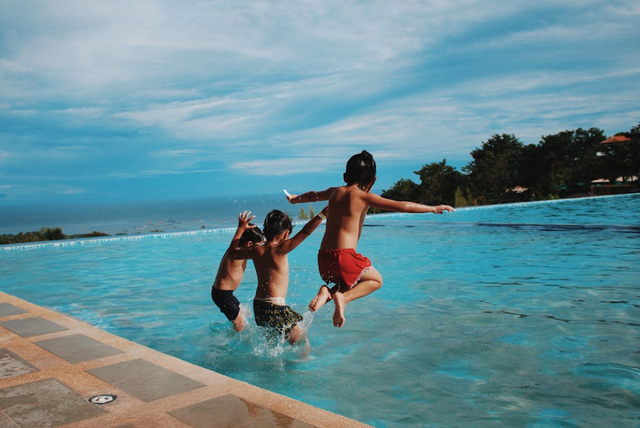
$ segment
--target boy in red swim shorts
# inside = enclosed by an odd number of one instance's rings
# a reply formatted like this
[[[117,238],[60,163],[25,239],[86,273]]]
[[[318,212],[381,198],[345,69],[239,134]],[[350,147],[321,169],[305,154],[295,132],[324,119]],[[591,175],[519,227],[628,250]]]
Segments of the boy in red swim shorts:
[[[318,255],[319,272],[326,284],[336,284],[331,288],[324,284],[309,305],[310,311],[316,311],[330,300],[334,300],[335,308],[333,319],[334,326],[340,328],[345,324],[344,309],[348,303],[372,293],[381,287],[383,282],[382,276],[372,265],[369,259],[356,252],[366,214],[370,207],[391,211],[414,213],[436,213],[441,214],[445,211],[454,211],[453,207],[446,205],[431,206],[405,201],[396,201],[384,198],[371,192],[376,179],[376,164],[371,154],[364,151],[349,158],[343,177],[346,185],[317,192],[313,191],[298,195],[287,195],[287,199],[294,204],[329,200],[325,232]]]

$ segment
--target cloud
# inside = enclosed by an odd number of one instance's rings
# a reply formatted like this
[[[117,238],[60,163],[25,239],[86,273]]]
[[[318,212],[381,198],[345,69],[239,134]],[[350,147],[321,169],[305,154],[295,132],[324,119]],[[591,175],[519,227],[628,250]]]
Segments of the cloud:
[[[131,173],[122,172],[118,173],[114,173],[108,174],[108,177],[123,179],[127,179],[144,177],[165,176],[177,175],[196,174],[207,174],[212,173],[219,172],[219,170],[212,169],[208,170],[198,170],[194,169],[186,170],[172,170],[169,169],[165,170],[148,170]]]
[[[61,184],[49,184],[24,182],[20,184],[0,185],[0,198],[9,201],[16,201],[28,199],[41,199],[39,200],[56,199],[62,197],[75,197],[85,195],[89,193],[88,189],[77,186]]]
[[[152,180],[166,176],[250,174],[275,177],[328,170],[362,148],[389,162],[426,162],[449,158],[462,159],[494,133],[512,133],[527,142],[536,142],[541,135],[579,127],[602,126],[608,134],[627,129],[640,120],[640,65],[639,28],[640,6],[633,0],[605,3],[594,0],[489,1],[465,0],[343,2],[302,0],[227,2],[208,0],[188,5],[161,0],[86,2],[37,0],[30,2],[0,2],[0,165],[12,184],[23,186],[25,176],[45,181],[54,171],[71,181],[96,177],[113,180],[144,178],[149,185],[168,186],[166,192],[182,193],[165,180]],[[75,187],[85,189],[85,183],[77,181]]]
[[[307,158],[284,158],[264,160],[257,160],[236,162],[231,166],[233,169],[241,171],[245,173],[266,176],[275,176],[305,173],[322,172],[330,168],[335,166],[335,158],[329,158],[309,157]]]

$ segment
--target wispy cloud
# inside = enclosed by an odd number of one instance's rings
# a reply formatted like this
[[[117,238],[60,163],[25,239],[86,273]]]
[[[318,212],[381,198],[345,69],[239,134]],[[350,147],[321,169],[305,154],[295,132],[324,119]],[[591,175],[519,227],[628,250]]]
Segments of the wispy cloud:
[[[155,0],[100,2],[96,0],[0,2],[0,170],[6,185],[23,189],[16,198],[41,197],[21,176],[45,179],[55,170],[72,188],[85,189],[86,177],[102,177],[105,183],[94,191],[100,194],[114,179],[113,192],[121,192],[123,179],[157,188],[157,193],[182,194],[186,180],[223,179],[239,173],[266,177],[253,186],[264,186],[283,177],[321,172],[342,164],[349,155],[366,148],[387,162],[434,161],[444,157],[461,159],[494,133],[512,133],[530,143],[542,135],[579,127],[599,126],[609,134],[630,128],[640,120],[640,28],[640,7],[635,0],[600,1],[552,0],[530,1],[464,0],[344,2],[333,0],[219,2],[208,0],[189,5]],[[176,178],[170,184],[163,176]]]
[[[311,173],[325,171],[326,169],[335,165],[335,158],[307,157],[309,158],[286,158],[262,160],[243,161],[234,163],[232,168],[243,172],[266,176],[274,176],[305,173]]]

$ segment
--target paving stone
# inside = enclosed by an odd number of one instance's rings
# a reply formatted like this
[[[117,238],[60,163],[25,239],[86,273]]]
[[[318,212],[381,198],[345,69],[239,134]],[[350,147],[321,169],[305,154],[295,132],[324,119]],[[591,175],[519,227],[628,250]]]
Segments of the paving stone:
[[[88,372],[110,384],[145,402],[152,401],[206,386],[206,385],[141,359],[136,359],[120,363],[88,370]]]
[[[63,337],[34,342],[39,346],[67,361],[73,363],[82,362],[124,353],[120,350],[81,334],[77,334]]]
[[[23,337],[28,337],[68,330],[67,328],[47,320],[40,317],[33,317],[29,318],[0,322],[0,325]]]
[[[15,306],[8,303],[0,303],[0,318],[27,313],[27,311],[21,308]]]
[[[19,426],[13,422],[10,418],[2,413],[0,413],[0,428],[19,428]]]
[[[5,348],[1,348],[0,351],[0,379],[5,379],[11,377],[30,373],[38,371],[38,369],[17,355]]]
[[[266,427],[308,428],[312,426],[293,418],[267,408],[262,407],[233,395],[226,395],[168,412],[172,416],[194,428],[211,428],[242,427],[250,428]]]
[[[88,403],[84,398],[55,379],[47,379],[40,381],[24,384],[0,390],[0,410],[20,428],[54,428],[87,419],[100,416],[107,413],[96,405]]]

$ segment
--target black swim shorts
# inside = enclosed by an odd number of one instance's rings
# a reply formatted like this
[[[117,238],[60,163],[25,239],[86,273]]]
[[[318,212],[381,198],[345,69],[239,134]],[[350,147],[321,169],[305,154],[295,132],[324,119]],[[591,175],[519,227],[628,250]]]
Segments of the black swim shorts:
[[[221,311],[229,320],[233,322],[237,317],[239,313],[240,309],[240,304],[237,298],[234,296],[233,291],[216,289],[212,287],[211,297],[214,303],[219,307]]]
[[[288,306],[272,304],[264,301],[254,300],[253,305],[255,321],[258,326],[273,328],[277,330],[281,333],[288,335],[296,324],[304,319],[303,317]]]

